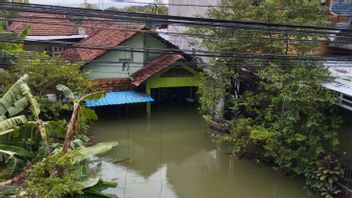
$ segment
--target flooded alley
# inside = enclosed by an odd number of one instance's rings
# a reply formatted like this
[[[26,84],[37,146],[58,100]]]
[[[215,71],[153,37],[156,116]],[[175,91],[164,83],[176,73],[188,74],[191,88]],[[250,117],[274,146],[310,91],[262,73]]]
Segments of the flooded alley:
[[[179,106],[161,105],[153,107],[152,116],[148,119],[141,106],[131,105],[127,108],[111,110],[101,115],[101,119],[92,126],[92,138],[99,142],[117,140],[121,145],[103,157],[103,161],[94,173],[107,179],[117,179],[118,187],[107,191],[121,197],[132,198],[136,197],[189,198],[205,198],[222,197],[245,198],[268,198],[283,197],[287,198],[310,197],[304,187],[304,180],[299,178],[291,178],[275,172],[271,167],[248,160],[238,160],[227,154],[232,149],[228,146],[218,144],[210,134],[205,123],[198,113],[196,105],[184,104]],[[121,159],[128,159],[126,163],[113,163]]]

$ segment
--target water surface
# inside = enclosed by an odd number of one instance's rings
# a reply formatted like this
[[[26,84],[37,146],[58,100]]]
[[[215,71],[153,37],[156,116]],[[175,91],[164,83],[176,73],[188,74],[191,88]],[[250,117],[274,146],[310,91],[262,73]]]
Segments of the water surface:
[[[144,112],[144,107],[134,105],[135,109],[130,105],[128,109],[120,107],[120,110],[100,112],[100,120],[93,125],[92,130],[93,138],[99,142],[116,140],[120,142],[120,146],[103,157],[103,161],[94,173],[108,179],[116,179],[119,183],[117,188],[106,191],[124,198],[155,198],[159,197],[166,198],[225,198],[229,197],[234,198],[300,198],[309,197],[304,189],[304,181],[300,178],[291,178],[277,173],[270,167],[247,160],[238,160],[227,154],[231,149],[227,146],[222,146],[216,143],[208,131],[205,123],[197,113],[196,107],[191,105],[171,106],[162,105],[158,107],[153,107],[152,116],[148,119]],[[131,159],[124,163],[116,163],[112,161],[124,158]]]

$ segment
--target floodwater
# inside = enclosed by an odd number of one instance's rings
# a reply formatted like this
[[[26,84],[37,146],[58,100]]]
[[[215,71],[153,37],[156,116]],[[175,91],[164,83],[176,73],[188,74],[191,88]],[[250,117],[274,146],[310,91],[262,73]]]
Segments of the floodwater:
[[[116,140],[120,142],[120,146],[102,157],[102,161],[94,171],[94,175],[109,179],[118,181],[118,187],[105,191],[123,198],[212,198],[216,197],[221,198],[298,198],[311,197],[304,189],[304,182],[302,178],[291,178],[275,172],[271,167],[248,160],[238,160],[227,154],[230,150],[229,146],[217,144],[208,131],[206,125],[197,111],[196,106],[183,104],[179,106],[168,106],[164,105],[154,106],[152,114],[149,120],[145,114],[143,106],[138,106],[134,109],[135,105],[108,112],[101,110],[100,119],[91,128],[92,138],[99,142]],[[123,162],[115,163],[122,158],[128,159]]]
[[[352,148],[351,144],[352,136],[352,112],[348,110],[342,109],[340,109],[340,112],[339,112],[343,122],[340,129],[338,134],[339,136],[339,144],[337,147],[336,153],[337,153],[341,156],[350,160],[352,160]]]

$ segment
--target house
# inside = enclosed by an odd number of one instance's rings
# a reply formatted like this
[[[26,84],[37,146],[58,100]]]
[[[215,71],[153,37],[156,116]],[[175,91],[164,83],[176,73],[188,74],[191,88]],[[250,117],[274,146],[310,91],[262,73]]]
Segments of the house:
[[[22,13],[9,21],[7,25],[7,31],[12,32],[19,34],[27,27],[30,29],[29,35],[26,35],[24,49],[28,51],[40,51],[38,52],[46,51],[49,55],[54,56],[58,55],[69,47],[65,46],[50,44],[47,43],[51,42],[60,41],[71,42],[75,43],[88,36],[83,30],[83,29],[77,26],[74,22],[69,20],[66,15],[61,15],[41,13],[36,13],[26,12]],[[27,42],[26,41],[34,41],[43,42],[38,44]]]
[[[74,23],[71,19],[64,16],[59,17],[55,16],[40,18],[39,23],[33,21],[39,18],[33,19],[29,18],[23,21],[14,21],[9,25],[8,30],[19,33],[27,26],[31,26],[31,32],[26,38],[27,41],[69,41],[73,44],[66,49],[59,49],[60,58],[74,62],[83,62],[82,70],[89,71],[88,78],[97,82],[100,90],[108,92],[105,98],[97,101],[87,101],[87,106],[91,107],[143,102],[148,102],[147,107],[148,112],[150,112],[150,102],[154,100],[178,100],[193,99],[200,79],[200,70],[197,66],[193,57],[181,51],[174,45],[163,38],[155,31],[150,29],[144,24],[120,22],[105,19],[93,18],[85,19]],[[46,44],[39,43],[34,46],[30,45],[26,46],[27,49],[38,51],[48,51]],[[53,26],[43,26],[42,22],[48,23],[48,19]],[[46,31],[45,27],[52,30]],[[54,49],[53,52],[59,52]]]
[[[352,0],[341,1],[332,0],[327,2],[330,7],[330,14],[333,18],[333,25],[341,29],[334,34],[330,34],[329,41],[323,48],[323,53],[326,55],[339,55],[350,56],[352,53],[352,41],[351,37],[352,35],[350,32],[351,24],[350,17],[352,17]],[[330,81],[323,84],[323,86],[338,93],[340,97],[337,105],[345,109],[352,111],[352,61],[346,60],[338,60],[334,61],[327,61],[323,64],[328,67],[332,75],[335,79]]]
[[[90,71],[89,78],[98,82],[102,90],[110,92],[137,90],[160,100],[165,99],[166,92],[176,97],[184,99],[193,97],[197,83],[200,79],[199,70],[193,62],[192,57],[182,52],[163,53],[163,50],[169,49],[173,49],[177,51],[177,47],[161,37],[156,33],[146,33],[141,30],[150,30],[144,25],[122,23],[110,25],[108,29],[104,29],[89,37],[78,42],[76,46],[99,46],[104,49],[95,49],[75,48],[67,49],[62,53],[62,57],[68,60],[79,60],[84,62],[83,70]],[[90,106],[99,106],[100,100],[95,104],[90,104]],[[113,102],[104,101],[108,104],[113,104]],[[150,103],[147,108],[150,113]],[[122,30],[127,28],[128,31]],[[177,92],[182,94],[176,94]]]

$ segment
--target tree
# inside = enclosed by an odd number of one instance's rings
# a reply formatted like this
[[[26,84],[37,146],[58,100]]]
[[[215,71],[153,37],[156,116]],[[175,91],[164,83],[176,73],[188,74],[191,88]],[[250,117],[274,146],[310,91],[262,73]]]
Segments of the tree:
[[[157,0],[154,0],[155,4],[151,3],[148,5],[140,5],[134,6],[134,5],[121,8],[111,7],[110,7],[105,10],[114,11],[123,11],[127,12],[144,13],[153,14],[168,15],[168,7],[163,5],[157,5],[161,2]]]
[[[87,94],[81,97],[76,96],[69,88],[64,85],[60,84],[56,86],[57,90],[58,90],[64,93],[66,99],[69,99],[73,104],[73,111],[69,122],[67,126],[67,130],[63,146],[63,151],[65,154],[68,150],[70,146],[70,144],[73,138],[75,130],[80,133],[81,124],[85,124],[85,122],[92,120],[96,120],[97,118],[95,112],[92,110],[81,105],[86,100],[95,100],[100,98],[104,96],[104,92],[99,92]]]
[[[70,106],[60,101],[49,101],[46,96],[46,94],[57,94],[61,93],[54,88],[59,84],[64,84],[70,87],[80,93],[90,93],[94,87],[95,83],[87,78],[88,72],[81,71],[81,64],[77,63],[71,63],[54,57],[50,57],[44,53],[26,53],[28,57],[20,57],[16,62],[16,66],[8,69],[10,78],[11,79],[8,83],[3,85],[4,86],[3,90],[8,89],[12,82],[20,76],[27,74],[31,76],[28,80],[28,84],[31,88],[34,95],[38,97],[38,100],[41,105],[41,117],[47,120],[58,119],[64,110],[69,110]]]
[[[224,140],[234,144],[234,153],[247,156],[255,156],[260,159],[274,164],[286,172],[301,175],[308,175],[315,174],[309,167],[326,158],[325,147],[334,148],[338,143],[336,132],[339,125],[339,120],[334,113],[334,104],[336,100],[336,95],[322,87],[321,83],[330,78],[330,74],[320,61],[268,60],[229,58],[211,60],[215,65],[203,78],[200,86],[201,110],[210,115],[213,120],[217,121],[213,108],[221,101],[225,100],[221,115],[230,110],[232,115],[228,121],[233,124],[230,133],[222,137]],[[211,34],[211,39],[202,39],[202,45],[211,51],[304,56],[315,53],[318,49],[320,36],[312,34],[308,36],[292,32],[279,33],[270,31],[238,29],[232,30],[224,28],[192,28],[190,32]],[[282,1],[259,1],[255,4],[249,1],[234,1],[229,4],[230,8],[210,9],[206,17],[219,19],[257,21],[264,22],[303,25],[323,25],[328,23],[328,8],[320,4],[320,1]],[[257,75],[259,79],[255,81],[248,81],[240,74],[243,69]],[[323,188],[315,189],[328,198],[336,192],[334,188]],[[236,87],[239,82],[243,85],[251,85],[243,94],[238,95],[239,91]],[[336,177],[341,175],[331,175],[332,184],[336,187]],[[311,187],[313,177],[309,177],[308,185]],[[232,71],[235,75],[222,75],[230,73],[226,70]],[[217,91],[220,87],[225,93]],[[325,166],[333,169],[333,166]]]

